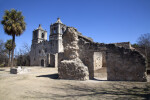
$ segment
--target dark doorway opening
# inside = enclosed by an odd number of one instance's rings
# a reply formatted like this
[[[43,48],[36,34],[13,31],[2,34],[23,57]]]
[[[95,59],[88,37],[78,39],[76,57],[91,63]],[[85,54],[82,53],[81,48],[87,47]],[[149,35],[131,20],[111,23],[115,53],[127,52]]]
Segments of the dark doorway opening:
[[[41,66],[44,66],[44,60],[42,58],[41,62]]]

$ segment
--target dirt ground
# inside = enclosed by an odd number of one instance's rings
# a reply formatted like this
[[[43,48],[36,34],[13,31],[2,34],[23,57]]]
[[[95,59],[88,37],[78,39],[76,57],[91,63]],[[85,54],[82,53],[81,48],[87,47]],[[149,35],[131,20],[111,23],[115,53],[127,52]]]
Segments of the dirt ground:
[[[32,67],[28,67],[30,68],[30,72],[25,74],[10,74],[9,72],[10,68],[0,68],[0,100],[129,100],[127,99],[134,100],[150,100],[150,82],[127,82],[99,80],[78,81],[72,80],[63,80],[57,79],[58,77],[57,70],[56,68],[52,68]],[[150,78],[148,75],[149,79],[150,79]]]

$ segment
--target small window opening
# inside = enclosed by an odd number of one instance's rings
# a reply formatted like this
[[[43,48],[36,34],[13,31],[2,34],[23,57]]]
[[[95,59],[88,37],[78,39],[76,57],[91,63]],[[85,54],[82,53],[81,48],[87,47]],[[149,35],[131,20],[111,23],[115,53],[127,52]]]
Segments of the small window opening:
[[[53,29],[53,33],[56,33],[56,28],[54,27]]]
[[[42,38],[44,38],[44,33],[42,33]]]

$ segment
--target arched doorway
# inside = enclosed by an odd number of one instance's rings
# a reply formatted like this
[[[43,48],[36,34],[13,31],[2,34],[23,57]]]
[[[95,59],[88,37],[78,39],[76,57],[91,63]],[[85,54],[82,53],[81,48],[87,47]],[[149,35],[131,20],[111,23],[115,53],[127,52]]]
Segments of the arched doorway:
[[[44,60],[42,58],[41,62],[41,66],[44,66]]]

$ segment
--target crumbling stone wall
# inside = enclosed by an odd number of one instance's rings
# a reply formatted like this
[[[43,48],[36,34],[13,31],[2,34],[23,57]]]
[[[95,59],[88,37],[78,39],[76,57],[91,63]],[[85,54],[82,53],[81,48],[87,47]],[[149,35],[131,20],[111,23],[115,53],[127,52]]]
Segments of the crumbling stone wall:
[[[104,56],[105,54],[106,61],[105,59],[107,70],[107,80],[120,81],[145,81],[147,80],[146,73],[146,60],[144,56],[137,51],[131,48],[129,43],[125,43],[121,44],[122,43],[115,45],[117,44],[111,44],[95,43],[92,41],[88,40],[83,37],[79,36],[79,44],[78,42],[79,48],[79,52],[80,58],[86,66],[88,66],[89,71],[89,75],[90,79],[93,79],[94,77],[94,60],[93,58],[94,52],[101,52]]]
[[[90,80],[94,78],[94,73],[95,65],[98,64],[99,68],[103,66],[103,67],[106,66],[107,68],[107,79],[111,81],[147,81],[146,72],[146,60],[144,56],[137,51],[133,50],[129,42],[113,44],[96,43],[92,41],[93,40],[84,36],[75,29],[73,28],[67,28],[67,30],[64,35],[63,40],[64,49],[64,53],[59,53],[58,56],[59,68],[58,66],[59,77],[65,79],[75,79],[84,80],[88,75],[88,74],[84,74],[89,72],[89,76]],[[95,53],[99,53],[101,56],[102,60],[98,59],[100,60],[97,63],[95,57]],[[81,69],[79,70],[75,70],[79,68]]]
[[[79,56],[78,49],[79,51],[78,42],[78,34],[75,29],[71,27],[67,27],[66,31],[63,36],[63,40],[64,52],[63,57],[64,57],[62,61],[60,61],[60,57],[58,61],[60,62],[59,67],[58,65],[58,70],[59,78],[64,79],[70,79],[81,80],[85,80],[89,79],[88,69],[87,66],[85,66],[79,58]],[[61,56],[60,53],[59,56]]]
[[[113,44],[117,45],[115,46],[123,47],[127,49],[132,49],[130,42],[121,42],[119,43],[111,43]]]
[[[94,41],[89,40],[86,38],[80,36],[78,37],[79,39],[79,43],[78,41],[79,49],[79,57],[86,66],[88,67],[89,71],[89,78],[92,79],[94,78],[94,68],[95,70],[94,65],[95,67],[94,61],[95,63],[94,56],[94,52],[100,52],[102,55],[103,56],[106,54],[106,47],[104,44],[96,43],[92,42]],[[102,64],[101,62],[102,65],[100,65],[101,67],[104,63],[103,62],[103,58],[102,60]],[[104,58],[105,58],[105,57],[101,57]],[[99,61],[98,63],[100,64]],[[106,61],[105,64],[106,66]]]
[[[113,81],[147,81],[146,76],[146,61],[143,55],[138,52],[134,50],[128,49],[126,49],[122,47],[118,47],[112,44],[110,44],[106,46],[107,48],[107,55],[106,53],[107,60],[106,58],[107,64],[107,79]]]

